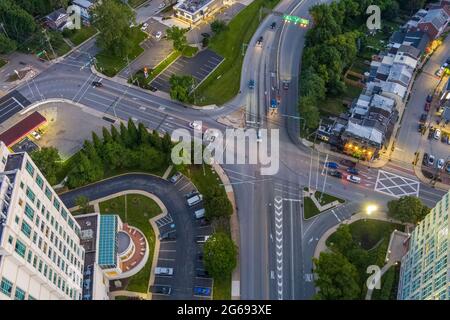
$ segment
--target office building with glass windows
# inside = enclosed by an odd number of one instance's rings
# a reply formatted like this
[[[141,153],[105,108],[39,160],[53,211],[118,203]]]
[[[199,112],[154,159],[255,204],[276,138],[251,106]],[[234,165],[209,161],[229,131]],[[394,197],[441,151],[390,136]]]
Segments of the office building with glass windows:
[[[424,220],[420,222],[414,230],[409,240],[409,246],[407,254],[402,258],[398,296],[398,300],[450,300],[450,271],[449,258],[450,252],[449,243],[450,239],[449,232],[449,214],[450,190],[436,205],[425,218]]]
[[[31,159],[27,153],[10,153],[2,141],[0,143],[0,300],[11,299],[25,300],[40,299],[44,300],[65,299],[78,300],[82,298],[82,289],[84,258],[84,249],[80,244],[80,227]]]

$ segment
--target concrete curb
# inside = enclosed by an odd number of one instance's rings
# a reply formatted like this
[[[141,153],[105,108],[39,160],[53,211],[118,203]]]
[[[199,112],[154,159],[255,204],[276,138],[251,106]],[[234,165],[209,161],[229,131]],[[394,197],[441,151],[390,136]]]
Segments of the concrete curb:
[[[225,186],[227,196],[231,203],[233,208],[233,213],[230,219],[230,226],[231,236],[233,241],[238,249],[238,255],[237,264],[232,274],[231,293],[231,300],[240,300],[240,249],[240,228],[237,208],[236,205],[235,195],[233,190],[230,186],[230,181],[227,175],[220,165],[214,163],[212,166],[217,173],[222,182]]]

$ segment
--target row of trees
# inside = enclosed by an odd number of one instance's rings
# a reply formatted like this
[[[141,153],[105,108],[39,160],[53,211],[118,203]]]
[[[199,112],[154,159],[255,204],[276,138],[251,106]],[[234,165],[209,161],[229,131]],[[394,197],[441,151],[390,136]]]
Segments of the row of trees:
[[[67,187],[73,188],[97,181],[108,175],[125,170],[141,170],[149,172],[157,171],[170,161],[170,156],[172,145],[170,136],[166,133],[162,138],[155,130],[150,134],[141,122],[137,128],[134,123],[130,118],[126,127],[122,122],[118,131],[118,129],[112,125],[110,130],[103,128],[101,140],[96,133],[92,133],[92,142],[86,140],[83,147],[68,174],[67,181]]]
[[[357,40],[361,38],[363,34],[360,30],[365,30],[365,24],[368,17],[366,11],[369,5],[379,5],[384,19],[391,19],[397,16],[400,8],[413,10],[423,6],[424,0],[407,1],[385,0],[341,0],[326,4],[320,4],[312,7],[310,11],[314,26],[307,32],[305,49],[303,57],[302,68],[300,83],[301,97],[299,103],[299,108],[308,128],[313,129],[317,127],[319,122],[319,114],[318,105],[323,102],[327,95],[337,96],[343,93],[346,88],[342,78],[343,70],[350,65],[358,53]]]
[[[430,212],[430,208],[424,205],[420,199],[416,197],[410,196],[405,196],[398,199],[389,201],[387,205],[388,209],[388,215],[392,218],[400,221],[404,223],[411,223],[416,224],[425,218],[426,215]]]

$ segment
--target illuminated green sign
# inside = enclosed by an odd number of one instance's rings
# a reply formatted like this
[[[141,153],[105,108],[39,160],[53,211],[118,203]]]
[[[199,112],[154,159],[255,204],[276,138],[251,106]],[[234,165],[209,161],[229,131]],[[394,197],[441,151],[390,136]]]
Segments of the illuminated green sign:
[[[301,18],[297,16],[288,15],[284,15],[283,17],[284,21],[289,22],[296,24],[298,24],[303,27],[307,27],[309,24],[309,20],[302,18]]]

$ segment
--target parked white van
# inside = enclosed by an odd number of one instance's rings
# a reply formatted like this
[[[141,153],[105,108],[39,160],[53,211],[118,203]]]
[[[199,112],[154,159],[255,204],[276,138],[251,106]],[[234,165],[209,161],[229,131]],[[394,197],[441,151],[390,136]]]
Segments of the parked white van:
[[[197,194],[187,199],[187,202],[188,206],[192,207],[193,206],[201,202],[203,197],[202,196],[201,194]]]
[[[196,210],[194,213],[194,215],[196,219],[200,219],[204,217],[205,215],[205,210],[203,207],[202,209]]]

